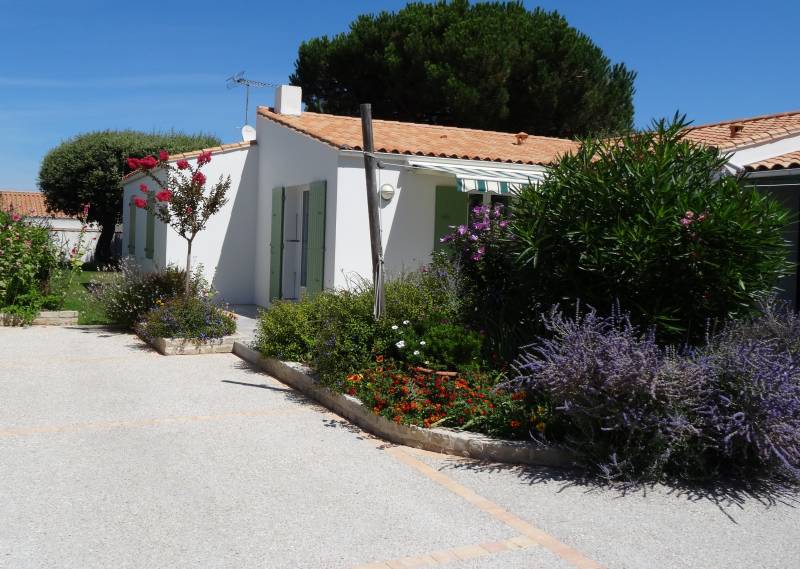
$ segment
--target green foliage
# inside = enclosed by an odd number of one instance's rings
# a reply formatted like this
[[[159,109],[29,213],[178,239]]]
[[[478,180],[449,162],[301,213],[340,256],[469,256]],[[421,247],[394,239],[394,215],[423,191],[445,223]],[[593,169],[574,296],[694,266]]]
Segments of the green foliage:
[[[119,273],[110,273],[111,277],[96,284],[93,290],[93,294],[103,307],[106,315],[111,323],[131,330],[148,311],[155,307],[158,302],[165,302],[182,294],[185,286],[185,271],[172,266],[158,272],[144,272],[132,262],[122,261]],[[202,285],[198,275],[194,279],[193,297],[197,294]]]
[[[432,318],[446,319],[455,317],[456,300],[451,290],[437,281],[433,274],[420,272],[404,275],[386,283],[387,316],[380,322],[374,322],[372,289],[366,281],[352,283],[352,290],[326,291],[295,303],[277,302],[268,310],[261,314],[255,345],[263,355],[280,359],[301,361],[313,365],[327,384],[340,386],[344,376],[362,369],[371,362],[375,354],[382,353],[397,341],[396,334],[391,328],[393,322],[406,320],[421,324]]]
[[[523,188],[513,205],[510,246],[516,247],[524,284],[543,305],[584,303],[606,311],[617,300],[637,325],[656,326],[660,339],[671,341],[701,341],[709,320],[723,321],[747,314],[790,267],[783,232],[789,213],[774,200],[730,176],[720,175],[727,160],[713,149],[681,138],[687,123],[681,116],[670,122],[659,120],[651,130],[617,140],[587,141],[577,153],[564,157],[540,186]]]
[[[354,115],[362,102],[372,102],[378,118],[537,134],[568,137],[592,133],[625,131],[632,126],[634,74],[622,64],[612,64],[592,40],[569,25],[562,15],[537,8],[528,12],[521,2],[491,2],[470,4],[467,0],[456,0],[449,2],[411,3],[397,12],[360,16],[351,24],[348,32],[331,37],[323,36],[301,43],[291,82],[301,86],[309,110]]]
[[[439,370],[464,371],[481,368],[483,339],[479,334],[467,329],[462,325],[433,319],[415,323],[408,319],[391,325],[388,340],[382,353],[395,361]]]
[[[129,156],[139,157],[156,153],[163,148],[172,154],[220,145],[220,139],[207,135],[189,135],[175,132],[159,133],[147,133],[129,130],[119,131],[106,130],[81,134],[69,139],[47,153],[41,164],[38,181],[39,188],[43,192],[50,207],[72,214],[82,213],[85,204],[89,204],[88,221],[97,222],[105,229],[98,243],[98,251],[109,244],[113,233],[113,226],[120,221],[122,209],[122,177],[129,172],[126,160]]]
[[[51,275],[58,266],[58,252],[52,241],[47,227],[31,223],[22,216],[14,212],[0,211],[0,312],[16,316],[13,320],[23,323],[33,320],[45,301]]]
[[[314,315],[316,304],[313,299],[318,297],[305,297],[299,301],[274,301],[268,311],[262,312],[258,322],[256,341],[256,347],[262,354],[284,361],[309,362],[313,358],[312,347],[314,343],[314,328],[312,319]]]
[[[145,315],[143,320],[136,328],[138,333],[147,338],[178,338],[189,339],[199,343],[203,343],[229,335],[235,334],[236,324],[234,319],[220,308],[212,303],[211,297],[204,295],[198,296],[181,296],[170,299],[165,302],[157,301],[156,306]]]

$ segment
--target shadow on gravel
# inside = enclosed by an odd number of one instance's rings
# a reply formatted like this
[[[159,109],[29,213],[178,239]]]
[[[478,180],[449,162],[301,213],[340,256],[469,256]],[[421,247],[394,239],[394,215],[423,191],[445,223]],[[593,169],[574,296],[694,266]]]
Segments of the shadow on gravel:
[[[221,380],[222,383],[263,389],[283,393],[288,400],[295,403],[311,406],[323,413],[328,410],[304,395],[288,386],[280,385],[283,387],[275,386],[271,386],[265,383],[253,383],[228,380]],[[261,377],[265,377],[265,373],[244,360],[239,360],[234,363],[234,367],[238,370],[244,371]]]
[[[644,496],[652,492],[694,502],[706,501],[713,504],[733,523],[737,523],[729,510],[743,509],[745,504],[755,501],[767,508],[782,505],[794,508],[800,506],[800,493],[797,486],[785,481],[775,480],[740,481],[717,481],[713,483],[695,484],[680,481],[653,483],[609,481],[598,476],[593,476],[581,470],[517,465],[476,461],[459,457],[445,457],[447,463],[439,469],[462,470],[485,473],[509,472],[515,475],[523,482],[530,485],[539,484],[560,484],[559,492],[567,488],[582,488],[587,492],[603,492],[621,499],[631,495]]]

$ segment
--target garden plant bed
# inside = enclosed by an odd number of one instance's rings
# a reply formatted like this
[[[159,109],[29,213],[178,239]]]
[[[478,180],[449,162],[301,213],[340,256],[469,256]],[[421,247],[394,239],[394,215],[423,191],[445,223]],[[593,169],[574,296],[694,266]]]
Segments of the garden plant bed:
[[[398,424],[372,412],[355,397],[337,393],[321,385],[314,379],[312,370],[305,365],[293,362],[283,362],[273,358],[265,358],[255,350],[240,341],[235,341],[233,348],[233,353],[369,432],[391,442],[431,451],[483,460],[507,463],[560,467],[570,467],[574,461],[572,455],[561,449],[538,447],[528,442],[497,439],[484,435],[446,428],[424,428],[413,425]]]
[[[31,324],[37,326],[69,326],[78,324],[79,312],[74,310],[63,310],[59,311],[41,311]],[[18,326],[22,324],[18,316],[0,313],[0,326]]]
[[[218,353],[232,353],[234,350],[234,343],[242,338],[237,335],[225,336],[221,338],[208,340],[199,343],[190,339],[180,338],[154,338],[150,339],[140,335],[142,339],[163,355],[169,356],[174,355],[194,355]]]

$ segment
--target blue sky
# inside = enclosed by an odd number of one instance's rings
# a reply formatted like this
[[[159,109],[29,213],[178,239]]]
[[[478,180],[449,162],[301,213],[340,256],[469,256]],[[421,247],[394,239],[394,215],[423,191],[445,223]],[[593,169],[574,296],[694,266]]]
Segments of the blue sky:
[[[251,78],[273,83],[286,82],[302,39],[345,31],[350,21],[359,13],[400,9],[406,2],[391,0],[359,1],[354,0],[273,2],[234,0],[159,2],[0,0],[0,189],[34,189],[40,158],[67,137],[84,131],[108,128],[202,131],[217,134],[226,142],[239,140],[245,94],[240,90],[225,90],[225,77],[244,69]],[[636,125],[645,126],[651,118],[683,111],[698,123],[800,109],[800,80],[796,24],[800,19],[800,1],[695,0],[689,1],[549,0],[524,4],[559,10],[573,26],[588,34],[613,61],[622,61],[637,72]],[[272,90],[254,91],[255,103],[272,104]]]

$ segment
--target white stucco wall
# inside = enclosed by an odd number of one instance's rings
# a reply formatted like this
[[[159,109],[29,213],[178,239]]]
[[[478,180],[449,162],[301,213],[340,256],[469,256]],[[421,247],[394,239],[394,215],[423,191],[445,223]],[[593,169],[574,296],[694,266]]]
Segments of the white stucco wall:
[[[205,277],[220,294],[221,299],[230,303],[252,303],[254,298],[253,284],[258,194],[258,145],[213,154],[211,162],[202,169],[211,185],[221,177],[231,176],[231,187],[227,195],[228,201],[219,212],[210,218],[205,229],[199,233],[193,244],[192,266],[203,265]],[[147,270],[162,268],[170,264],[184,267],[186,262],[186,241],[172,229],[156,219],[154,259],[146,259],[144,250],[146,235],[146,212],[138,209],[136,219],[136,261]],[[128,254],[129,201],[133,194],[144,196],[139,191],[139,186],[142,182],[149,183],[143,178],[133,178],[125,184],[123,198],[123,256]],[[195,167],[196,159],[190,159],[190,163]]]
[[[337,233],[337,175],[338,151],[333,147],[259,116],[257,122],[259,192],[258,193],[257,224],[254,241],[255,253],[254,290],[256,303],[265,306],[269,303],[270,239],[273,188],[303,185],[322,180],[326,181],[326,227],[325,272],[324,287],[333,287],[337,263],[334,243]]]
[[[436,176],[414,172],[404,165],[382,160],[384,167],[378,170],[378,186],[388,183],[395,187],[395,195],[389,203],[380,199],[381,209],[382,242],[384,254],[384,265],[387,277],[414,270],[429,262],[434,242],[435,186],[440,185],[454,185],[454,179],[446,176]],[[371,278],[372,270],[365,176],[363,158],[351,156],[341,156],[339,161],[338,202],[335,244],[336,271],[334,286],[345,287],[348,281],[357,276]]]
[[[68,255],[73,248],[77,246],[79,241],[83,224],[80,220],[76,219],[62,218],[39,218],[35,217],[30,219],[35,223],[45,225],[50,228],[53,241],[59,248],[63,252]],[[83,262],[89,262],[93,260],[94,256],[94,251],[100,234],[100,230],[96,224],[90,224],[84,234],[82,246],[84,251],[82,258]]]

